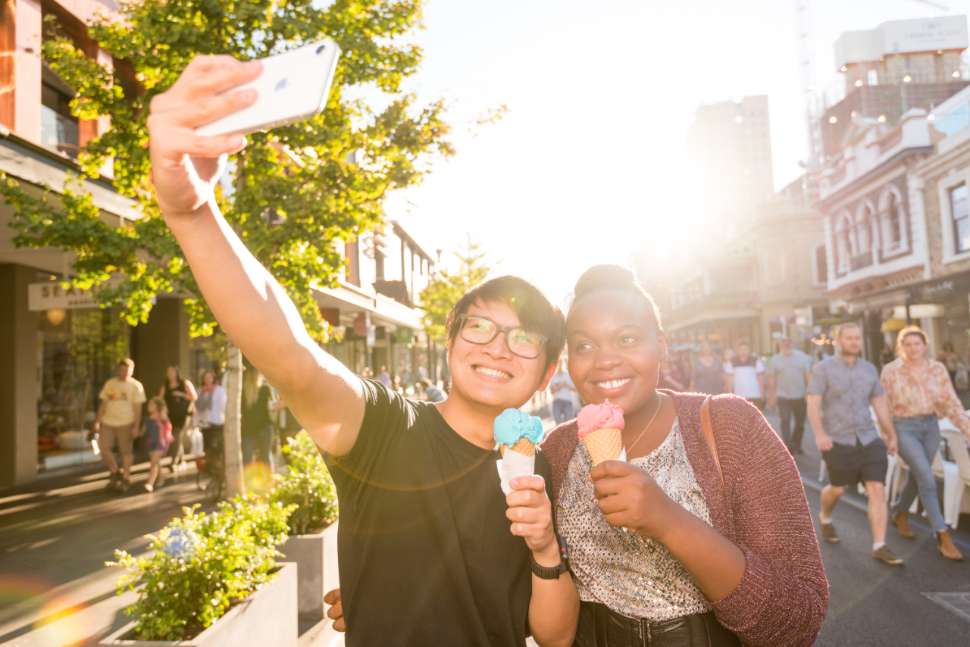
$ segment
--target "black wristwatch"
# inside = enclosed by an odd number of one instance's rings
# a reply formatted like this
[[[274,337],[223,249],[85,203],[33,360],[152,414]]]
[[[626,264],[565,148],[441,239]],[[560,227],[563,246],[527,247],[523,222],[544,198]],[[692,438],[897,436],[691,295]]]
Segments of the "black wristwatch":
[[[530,566],[532,573],[541,579],[552,580],[558,580],[561,574],[569,571],[567,555],[567,552],[563,544],[560,541],[560,560],[559,564],[553,567],[546,567],[541,565],[536,562],[532,553],[530,551]]]

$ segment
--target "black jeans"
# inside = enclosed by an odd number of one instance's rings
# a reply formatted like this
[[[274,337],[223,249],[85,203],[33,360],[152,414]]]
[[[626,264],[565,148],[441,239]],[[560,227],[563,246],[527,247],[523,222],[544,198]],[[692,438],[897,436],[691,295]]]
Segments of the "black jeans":
[[[781,424],[781,438],[791,452],[801,451],[806,417],[806,402],[805,398],[795,399],[778,398],[777,402]],[[794,429],[792,429],[792,421],[794,417]]]
[[[578,627],[574,647],[740,647],[740,642],[736,636],[719,624],[713,613],[695,614],[663,622],[651,622],[646,620],[631,618],[615,613],[605,606],[597,603],[582,602]]]

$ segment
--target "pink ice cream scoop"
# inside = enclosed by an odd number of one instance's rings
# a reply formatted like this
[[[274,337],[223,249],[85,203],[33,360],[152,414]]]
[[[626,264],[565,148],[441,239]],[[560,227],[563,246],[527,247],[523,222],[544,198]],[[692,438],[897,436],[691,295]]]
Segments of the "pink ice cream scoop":
[[[578,435],[580,439],[599,429],[615,429],[622,430],[624,426],[624,415],[621,408],[605,400],[602,404],[590,404],[583,407],[578,414]]]

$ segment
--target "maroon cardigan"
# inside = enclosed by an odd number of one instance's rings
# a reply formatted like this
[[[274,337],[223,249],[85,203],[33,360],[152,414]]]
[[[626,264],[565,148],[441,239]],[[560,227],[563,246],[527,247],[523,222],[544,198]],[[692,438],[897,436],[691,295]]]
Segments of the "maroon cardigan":
[[[705,395],[663,391],[674,400],[687,454],[708,506],[714,528],[741,548],[746,558],[746,568],[740,585],[724,599],[712,603],[714,612],[722,625],[736,633],[744,644],[754,646],[812,646],[824,620],[828,603],[828,584],[800,476],[792,458],[760,412],[744,399],[730,394],[712,397],[711,418],[724,480],[723,484],[700,427],[700,408]],[[552,494],[557,503],[567,468],[578,442],[575,420],[553,429],[541,447],[552,466]]]

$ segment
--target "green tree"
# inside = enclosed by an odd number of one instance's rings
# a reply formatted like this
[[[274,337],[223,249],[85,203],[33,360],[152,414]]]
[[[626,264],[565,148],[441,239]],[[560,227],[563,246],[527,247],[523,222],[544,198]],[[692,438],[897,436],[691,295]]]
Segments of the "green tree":
[[[8,176],[0,177],[0,193],[14,208],[15,244],[22,247],[57,247],[73,253],[71,284],[92,291],[103,306],[117,306],[130,325],[146,322],[157,295],[174,292],[185,297],[194,336],[211,334],[216,327],[174,239],[163,222],[150,185],[146,119],[151,98],[168,88],[196,54],[230,54],[244,60],[266,56],[328,36],[344,51],[325,111],[310,120],[250,136],[247,148],[233,159],[232,187],[217,195],[223,214],[260,261],[266,265],[293,298],[313,335],[324,340],[327,329],[314,300],[313,287],[335,284],[343,260],[335,242],[352,238],[380,222],[386,193],[419,182],[432,155],[452,153],[441,101],[419,106],[414,96],[402,91],[402,83],[417,70],[423,53],[409,38],[420,23],[422,0],[338,0],[321,9],[311,0],[248,1],[237,0],[143,0],[121,4],[122,20],[97,19],[88,29],[89,36],[117,62],[110,70],[88,57],[69,38],[57,36],[52,22],[45,27],[44,60],[76,92],[71,111],[80,119],[110,118],[111,128],[83,146],[78,159],[82,176],[97,178],[105,164],[113,165],[113,188],[136,203],[140,218],[120,225],[103,217],[93,200],[76,182],[57,193],[49,188],[38,196]]]
[[[80,175],[58,192],[47,186],[39,193],[0,173],[0,194],[12,207],[16,246],[60,248],[72,253],[71,285],[92,291],[103,307],[116,307],[131,326],[146,322],[157,295],[174,294],[183,297],[190,316],[190,333],[197,336],[219,332],[176,242],[163,220],[150,183],[147,119],[151,99],[171,86],[191,59],[198,54],[229,54],[243,60],[264,57],[330,36],[341,47],[342,55],[324,112],[308,120],[249,136],[248,147],[232,159],[230,177],[216,195],[221,211],[255,256],[272,272],[293,299],[312,335],[324,342],[328,331],[314,298],[314,287],[335,285],[343,262],[337,241],[351,239],[380,223],[387,192],[419,183],[432,157],[452,154],[442,101],[422,105],[401,87],[417,70],[423,54],[410,38],[420,25],[422,0],[335,0],[324,8],[313,0],[136,0],[120,4],[121,20],[95,19],[87,33],[116,63],[109,68],[86,56],[71,39],[58,35],[55,22],[46,23],[43,59],[76,93],[70,109],[80,119],[108,118],[112,127],[84,145],[78,156]],[[230,493],[243,490],[239,448],[239,399],[242,365],[237,348],[227,348],[226,470]],[[99,178],[106,165],[112,166],[112,188],[135,203],[139,217],[123,224],[104,216],[78,179]]]
[[[424,311],[423,322],[426,333],[431,338],[437,341],[444,341],[447,337],[446,322],[448,314],[457,301],[471,288],[485,280],[491,269],[484,252],[479,245],[469,239],[464,250],[454,253],[459,262],[456,270],[452,272],[446,271],[439,271],[421,293],[421,303]]]

